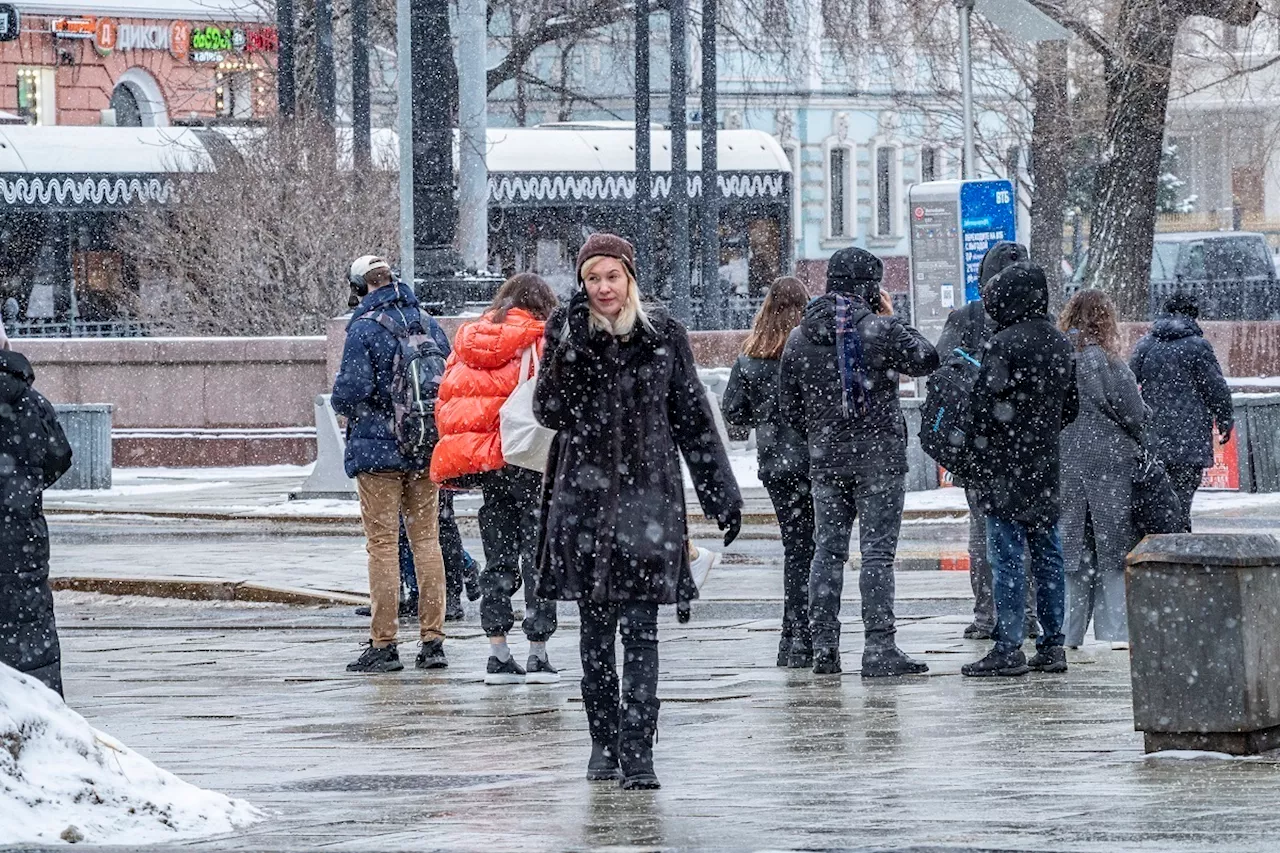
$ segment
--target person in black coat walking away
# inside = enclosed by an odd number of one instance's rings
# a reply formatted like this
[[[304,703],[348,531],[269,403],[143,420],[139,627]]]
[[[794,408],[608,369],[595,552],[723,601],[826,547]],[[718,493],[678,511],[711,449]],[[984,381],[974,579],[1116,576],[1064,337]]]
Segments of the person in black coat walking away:
[[[1053,673],[1067,670],[1062,631],[1065,604],[1063,552],[1057,529],[1060,511],[1060,432],[1077,417],[1078,403],[1072,346],[1048,315],[1048,287],[1042,269],[1024,261],[1005,269],[989,282],[984,303],[997,329],[987,348],[971,398],[971,430],[978,492],[987,515],[987,539],[995,589],[996,621],[993,650],[981,660],[961,667],[967,676],[1018,676],[1034,669]],[[1026,576],[1023,559],[1025,550],[1030,552],[1041,632],[1037,653],[1029,663],[1021,647],[1025,637],[1024,607]]]
[[[773,283],[755,319],[753,329],[733,367],[721,406],[726,421],[736,426],[756,428],[759,475],[771,499],[779,523],[784,549],[784,612],[776,665],[795,668],[811,668],[813,655],[808,610],[810,569],[814,551],[814,516],[807,441],[807,437],[781,418],[778,405],[780,358],[790,332],[799,324],[810,297],[801,282],[794,277],[781,277]]]
[[[579,602],[583,701],[593,742],[586,778],[619,781],[624,789],[658,788],[652,752],[659,717],[657,607],[697,598],[685,542],[686,516],[680,456],[686,461],[703,511],[718,521],[728,546],[740,531],[742,501],[705,392],[699,381],[687,333],[680,323],[659,310],[646,313],[636,284],[634,250],[626,240],[611,234],[592,234],[579,252],[577,268],[582,289],[546,325],[544,354],[535,393],[534,414],[542,425],[557,431],[544,480],[538,566],[540,598]],[[624,653],[622,680],[617,677],[614,642],[620,632]]]
[[[7,349],[0,350],[0,662],[34,677],[61,695],[62,689],[60,647],[56,627],[52,594],[48,581],[50,548],[41,495],[71,466],[72,451],[50,403],[33,388],[34,372],[25,356]]]
[[[861,248],[840,249],[828,262],[827,294],[809,303],[800,326],[791,332],[780,363],[780,417],[807,437],[815,514],[815,551],[810,574],[810,606],[815,674],[840,673],[840,601],[853,523],[859,519],[861,557],[860,586],[865,639],[861,670],[863,678],[926,673],[929,667],[905,655],[895,644],[894,595],[894,564],[904,505],[907,433],[899,401],[899,375],[923,376],[940,364],[934,347],[917,331],[892,314],[890,298],[880,288],[884,268],[879,258]]]
[[[1194,294],[1176,294],[1165,303],[1166,316],[1156,320],[1149,333],[1140,340],[1130,361],[1130,367],[1141,388],[1143,398],[1153,413],[1146,432],[1149,447],[1165,467],[1183,508],[1182,523],[1187,532],[1191,530],[1191,506],[1194,495],[1202,480],[1204,469],[1214,464],[1212,440],[1215,422],[1221,443],[1227,444],[1235,424],[1231,394],[1211,345],[1205,339],[1198,323],[1199,307]]]
[[[969,572],[974,601],[974,619],[964,631],[965,639],[989,640],[994,630],[995,612],[991,567],[987,557],[986,519],[977,490],[970,484],[957,479],[956,485],[964,488],[969,510]],[[984,301],[980,299],[953,311],[949,316],[937,344],[940,359],[945,362],[958,349],[980,361],[995,330],[995,321],[988,316]],[[1028,250],[1019,243],[998,242],[984,255],[980,267],[980,295],[995,275],[1012,264],[1029,259]],[[1034,585],[1028,584],[1029,592],[1026,611],[1028,634],[1035,637],[1037,631],[1034,610]]]

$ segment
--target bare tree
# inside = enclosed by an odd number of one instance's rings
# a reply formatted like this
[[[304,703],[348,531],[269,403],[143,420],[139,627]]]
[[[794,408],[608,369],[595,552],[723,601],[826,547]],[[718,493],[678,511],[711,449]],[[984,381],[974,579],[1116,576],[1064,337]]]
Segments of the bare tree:
[[[119,238],[128,255],[136,259],[140,280],[161,282],[163,286],[142,289],[135,311],[140,318],[164,321],[180,334],[219,335],[302,335],[323,333],[325,320],[344,310],[347,291],[344,272],[353,257],[368,253],[397,255],[397,197],[393,176],[387,172],[357,173],[335,169],[318,130],[301,121],[293,126],[273,127],[257,137],[240,136],[235,152],[221,156],[215,170],[176,177],[179,204],[141,209],[123,224]]]

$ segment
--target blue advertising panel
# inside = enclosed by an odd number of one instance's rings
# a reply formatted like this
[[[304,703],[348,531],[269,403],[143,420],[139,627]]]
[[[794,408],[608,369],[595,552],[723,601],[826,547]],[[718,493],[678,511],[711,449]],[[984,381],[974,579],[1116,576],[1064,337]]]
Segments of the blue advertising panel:
[[[1016,241],[1016,214],[1013,187],[1009,180],[964,181],[960,186],[960,214],[966,302],[979,300],[979,271],[982,258],[993,245],[1002,241]]]

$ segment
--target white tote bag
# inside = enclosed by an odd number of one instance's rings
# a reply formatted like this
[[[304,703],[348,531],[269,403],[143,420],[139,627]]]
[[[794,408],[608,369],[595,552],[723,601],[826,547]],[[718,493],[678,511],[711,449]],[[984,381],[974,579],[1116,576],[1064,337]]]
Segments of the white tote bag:
[[[500,408],[500,436],[502,453],[506,463],[545,473],[551,445],[556,435],[556,431],[543,427],[533,415],[533,403],[539,364],[534,347],[530,346],[522,353],[518,385]]]

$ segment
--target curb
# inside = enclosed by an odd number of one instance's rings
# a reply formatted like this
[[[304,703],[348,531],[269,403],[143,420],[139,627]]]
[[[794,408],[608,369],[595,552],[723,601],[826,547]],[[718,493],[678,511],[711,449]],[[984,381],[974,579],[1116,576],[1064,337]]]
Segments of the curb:
[[[336,591],[318,591],[299,588],[279,587],[242,581],[215,579],[185,579],[179,580],[142,578],[86,577],[50,577],[50,587],[55,591],[75,591],[122,596],[134,596],[204,601],[231,601],[296,605],[364,605],[368,603],[368,596]]]

